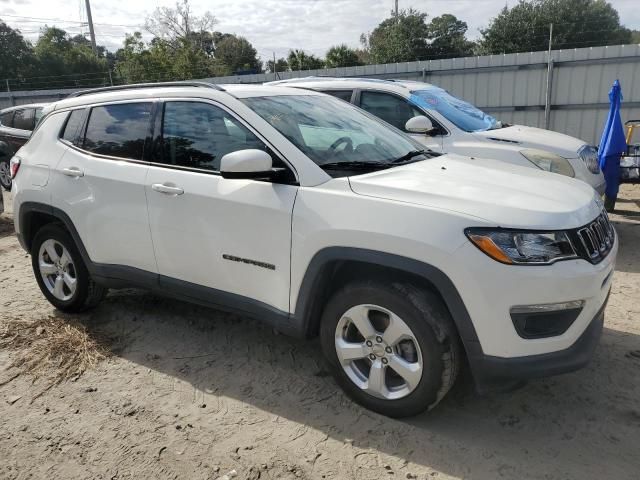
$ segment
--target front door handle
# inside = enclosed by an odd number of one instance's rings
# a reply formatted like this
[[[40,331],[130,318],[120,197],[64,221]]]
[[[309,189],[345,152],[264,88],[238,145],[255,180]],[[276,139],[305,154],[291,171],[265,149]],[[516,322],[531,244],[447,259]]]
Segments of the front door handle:
[[[84,176],[84,172],[80,169],[76,167],[68,167],[70,168],[66,168],[62,169],[62,173],[67,176],[76,178]]]
[[[169,195],[180,195],[184,194],[184,190],[181,188],[176,186],[164,184],[152,184],[152,189],[158,192]]]

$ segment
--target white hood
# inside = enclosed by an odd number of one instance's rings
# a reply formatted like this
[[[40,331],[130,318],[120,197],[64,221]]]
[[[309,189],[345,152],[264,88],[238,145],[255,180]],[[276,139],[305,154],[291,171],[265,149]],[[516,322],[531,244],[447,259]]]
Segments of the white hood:
[[[559,175],[528,168],[519,167],[488,159],[476,159],[450,154],[428,160],[363,175],[349,177],[352,190],[357,194],[422,205],[461,213],[482,219],[494,226],[534,229],[565,229],[583,226],[596,218],[602,208],[597,201],[595,191],[585,183]]]
[[[480,132],[476,132],[473,134],[498,144],[508,142],[515,146],[516,142],[520,149],[525,149],[530,148],[544,150],[552,152],[566,158],[577,158],[579,149],[586,144],[584,141],[564,134],[538,128],[519,125],[513,125],[504,128]]]

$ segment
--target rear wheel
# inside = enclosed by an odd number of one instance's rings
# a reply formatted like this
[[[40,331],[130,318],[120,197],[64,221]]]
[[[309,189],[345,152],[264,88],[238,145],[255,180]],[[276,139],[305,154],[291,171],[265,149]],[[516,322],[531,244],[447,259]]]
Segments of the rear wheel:
[[[0,159],[0,185],[6,190],[11,190],[12,181],[10,171],[10,164],[9,160],[6,156]]]
[[[352,398],[367,408],[392,417],[411,416],[433,407],[441,400],[455,382],[460,362],[460,348],[457,333],[447,310],[436,295],[407,283],[395,283],[387,285],[372,282],[349,284],[334,295],[329,302],[323,314],[321,329],[322,346],[337,381]]]
[[[65,229],[55,223],[44,227],[36,234],[31,248],[32,265],[36,279],[41,290],[49,302],[57,308],[66,312],[79,312],[96,306],[105,295],[106,289],[98,285],[91,279],[88,271],[71,237]]]

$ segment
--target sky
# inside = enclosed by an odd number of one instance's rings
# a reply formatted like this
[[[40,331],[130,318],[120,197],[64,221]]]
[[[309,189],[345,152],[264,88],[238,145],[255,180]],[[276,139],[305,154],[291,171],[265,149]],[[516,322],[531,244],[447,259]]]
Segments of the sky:
[[[285,57],[289,49],[296,48],[321,56],[333,45],[344,43],[358,48],[361,33],[371,31],[383,20],[388,17],[393,6],[394,0],[189,0],[195,15],[210,11],[218,21],[215,30],[245,36],[254,46],[263,60],[272,58],[274,51],[278,57]],[[0,0],[0,18],[14,28],[19,28],[29,40],[36,41],[40,27],[47,25],[63,28],[73,34],[84,33],[88,36],[86,21],[85,0]],[[113,51],[120,47],[126,33],[142,29],[145,18],[159,6],[175,6],[175,0],[92,0],[91,6],[98,43]],[[427,13],[432,17],[451,12],[469,25],[468,36],[473,39],[479,37],[479,29],[487,26],[489,22],[505,5],[514,5],[516,0],[422,0],[399,0],[400,9],[412,7]],[[640,0],[609,0],[619,13],[623,24],[629,28],[640,29]]]

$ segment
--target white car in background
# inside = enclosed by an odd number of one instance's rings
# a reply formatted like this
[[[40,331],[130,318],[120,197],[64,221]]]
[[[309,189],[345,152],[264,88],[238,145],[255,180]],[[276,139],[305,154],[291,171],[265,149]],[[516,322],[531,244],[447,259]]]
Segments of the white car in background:
[[[430,149],[437,152],[454,153],[474,157],[495,159],[513,164],[540,169],[576,178],[590,184],[600,195],[604,193],[605,181],[599,167],[596,148],[579,139],[552,131],[520,125],[504,124],[465,101],[455,97],[443,89],[427,83],[411,81],[320,77],[309,77],[272,82],[268,84],[310,89],[333,95],[360,107],[408,134]]]

